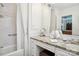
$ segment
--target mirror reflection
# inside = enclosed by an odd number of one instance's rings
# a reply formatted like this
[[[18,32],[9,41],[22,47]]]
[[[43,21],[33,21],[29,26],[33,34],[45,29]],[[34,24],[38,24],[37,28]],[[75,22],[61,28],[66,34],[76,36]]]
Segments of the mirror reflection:
[[[65,3],[58,3],[56,4],[52,4],[51,7],[51,11],[50,24],[50,28],[51,32],[50,30],[50,37],[52,38],[54,38],[66,40],[70,41],[68,40],[72,41],[77,40],[78,43],[79,41],[79,26],[78,28],[79,24],[79,10],[78,12],[79,8],[79,4],[71,3],[72,4],[67,3],[69,4]]]
[[[70,16],[63,16],[62,19],[61,29],[63,34],[68,34],[72,35],[72,15],[68,15]]]
[[[54,7],[55,11],[56,20],[55,18],[56,22],[56,27],[57,25],[56,29],[61,30],[63,34],[70,35],[79,35],[79,26],[78,28],[79,24],[78,21],[79,23],[79,10],[78,12],[79,8],[79,4],[73,3],[69,4],[68,2],[68,4],[64,3],[60,3],[58,4],[54,4],[55,9]]]

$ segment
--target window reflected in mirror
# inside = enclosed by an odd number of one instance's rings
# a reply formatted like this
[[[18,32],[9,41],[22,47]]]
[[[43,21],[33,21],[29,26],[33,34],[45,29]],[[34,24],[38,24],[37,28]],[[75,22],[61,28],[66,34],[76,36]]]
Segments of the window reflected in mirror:
[[[61,29],[63,34],[67,34],[72,35],[72,15],[67,15],[69,16],[62,16],[62,22]]]

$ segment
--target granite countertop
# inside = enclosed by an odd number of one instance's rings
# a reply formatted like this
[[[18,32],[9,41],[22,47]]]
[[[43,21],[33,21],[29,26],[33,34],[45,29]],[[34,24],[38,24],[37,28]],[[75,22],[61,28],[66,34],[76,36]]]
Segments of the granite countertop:
[[[31,39],[33,39],[47,44],[60,48],[69,52],[74,53],[78,55],[79,55],[79,51],[76,51],[72,49],[67,49],[67,46],[64,46],[67,44],[61,40],[60,39],[57,43],[56,41],[54,42],[50,41],[53,40],[57,40],[55,39],[51,39],[50,37],[42,36],[44,37],[37,36],[35,37],[31,37]],[[74,48],[75,48],[75,47],[74,46]]]

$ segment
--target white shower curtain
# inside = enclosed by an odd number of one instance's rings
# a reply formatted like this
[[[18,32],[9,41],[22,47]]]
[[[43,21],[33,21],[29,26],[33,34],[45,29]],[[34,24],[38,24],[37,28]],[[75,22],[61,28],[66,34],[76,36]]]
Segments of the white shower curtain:
[[[27,26],[28,22],[27,20],[28,18],[26,17],[29,17],[28,14],[27,10],[28,6],[27,5],[29,4],[24,3],[22,4],[18,4],[17,9],[17,14],[18,12],[17,17],[17,49],[24,49],[24,53],[25,55],[29,55],[29,50],[28,45],[29,47],[28,42],[28,36],[27,38],[28,32],[28,24]]]

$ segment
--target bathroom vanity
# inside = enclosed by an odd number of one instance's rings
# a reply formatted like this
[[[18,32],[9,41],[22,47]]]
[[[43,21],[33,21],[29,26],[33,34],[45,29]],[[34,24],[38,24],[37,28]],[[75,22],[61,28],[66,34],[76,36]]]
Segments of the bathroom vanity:
[[[78,47],[73,44],[68,44],[62,41],[63,40],[52,39],[48,37],[44,36],[43,37],[37,36],[35,37],[31,37],[32,43],[32,53],[31,51],[33,57],[34,56],[39,56],[40,50],[39,52],[39,47],[43,48],[56,54],[54,55],[56,56],[78,56],[79,54],[79,52]],[[57,41],[56,42],[56,40],[57,40]]]

